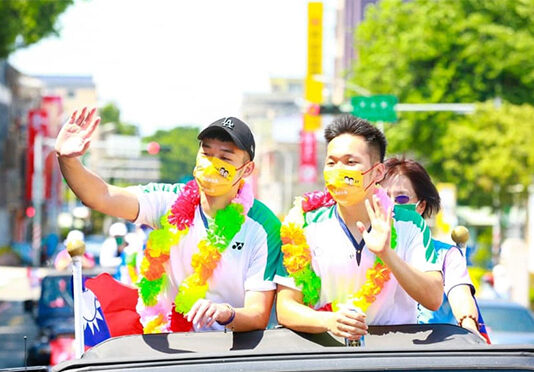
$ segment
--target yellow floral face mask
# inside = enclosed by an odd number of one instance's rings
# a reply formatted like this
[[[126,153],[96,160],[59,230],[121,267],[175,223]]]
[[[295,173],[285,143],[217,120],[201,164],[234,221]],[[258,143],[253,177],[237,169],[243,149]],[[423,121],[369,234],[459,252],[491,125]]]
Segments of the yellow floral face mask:
[[[324,171],[324,177],[326,186],[332,196],[337,203],[344,206],[352,205],[362,201],[365,197],[367,189],[372,185],[364,187],[363,182],[363,175],[371,171],[376,165],[364,172],[350,169],[332,169]]]
[[[196,165],[193,174],[201,190],[206,194],[212,196],[219,196],[228,193],[239,180],[233,182],[237,171],[243,168],[247,163],[238,168],[227,162],[215,157],[209,157],[199,154],[197,157]]]

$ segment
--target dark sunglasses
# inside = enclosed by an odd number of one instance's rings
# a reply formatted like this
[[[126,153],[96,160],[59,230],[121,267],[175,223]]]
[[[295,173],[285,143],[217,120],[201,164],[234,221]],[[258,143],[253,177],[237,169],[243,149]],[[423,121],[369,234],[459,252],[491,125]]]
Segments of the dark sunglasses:
[[[407,204],[409,202],[410,198],[409,196],[405,195],[399,195],[395,197],[394,196],[394,200],[396,204]]]

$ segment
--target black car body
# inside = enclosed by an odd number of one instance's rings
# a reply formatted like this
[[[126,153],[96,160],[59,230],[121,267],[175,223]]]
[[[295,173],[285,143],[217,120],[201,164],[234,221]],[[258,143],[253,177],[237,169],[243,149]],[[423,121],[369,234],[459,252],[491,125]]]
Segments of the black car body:
[[[107,371],[174,371],[178,370],[191,371],[308,371],[312,370],[331,371],[374,371],[378,370],[431,371],[453,370],[457,371],[484,370],[534,370],[534,346],[500,346],[488,345],[466,330],[453,325],[435,324],[425,325],[371,326],[363,347],[347,347],[343,340],[326,333],[314,335],[295,332],[284,328],[270,330],[238,333],[226,332],[181,333],[127,336],[107,340],[86,352],[81,359],[62,363],[54,367],[52,371],[86,371],[90,370]]]

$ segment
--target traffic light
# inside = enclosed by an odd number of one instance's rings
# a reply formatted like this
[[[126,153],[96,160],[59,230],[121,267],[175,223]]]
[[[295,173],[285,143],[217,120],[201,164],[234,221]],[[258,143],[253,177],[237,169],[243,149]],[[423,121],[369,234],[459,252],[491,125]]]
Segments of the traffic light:
[[[35,208],[32,206],[28,206],[25,211],[26,216],[29,218],[33,218],[35,216],[36,212]]]
[[[343,113],[340,107],[340,106],[332,104],[323,104],[325,105],[320,105],[319,112],[322,116],[323,114],[327,115],[335,115]]]
[[[161,148],[159,143],[154,141],[150,142],[149,142],[146,147],[147,152],[151,155],[155,155],[159,153]]]
[[[393,122],[397,121],[397,118],[395,110],[395,106],[398,102],[397,96],[392,95],[375,95],[371,96],[356,96],[351,98],[351,103],[353,108],[352,115],[371,121],[376,121]]]

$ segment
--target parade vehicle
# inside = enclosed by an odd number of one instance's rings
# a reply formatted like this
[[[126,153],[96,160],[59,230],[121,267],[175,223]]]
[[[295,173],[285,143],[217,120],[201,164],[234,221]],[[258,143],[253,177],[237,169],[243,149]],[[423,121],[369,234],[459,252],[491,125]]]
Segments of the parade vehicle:
[[[81,358],[63,362],[51,368],[52,371],[177,371],[234,371],[238,370],[257,371],[375,371],[385,370],[406,371],[534,371],[534,345],[489,345],[469,331],[453,325],[441,324],[422,325],[370,326],[362,346],[348,346],[346,341],[329,333],[311,334],[296,332],[283,328],[249,332],[226,332],[220,331],[197,333],[175,333],[125,336],[109,339],[86,351]],[[28,367],[31,371],[49,371],[50,367]],[[9,370],[15,372],[27,370],[22,367]]]
[[[500,370],[513,371],[534,371],[534,346],[488,345],[478,337],[464,329],[453,325],[434,324],[425,325],[370,326],[362,346],[346,346],[346,341],[328,333],[316,334],[299,333],[283,328],[249,332],[230,332],[176,333],[126,336],[109,339],[85,352],[81,359],[67,361],[53,367],[52,371],[173,371],[177,370],[198,371],[234,371],[238,370],[269,371],[309,371],[313,370],[332,371],[375,371],[379,370],[442,371],[448,370],[463,371],[477,370],[488,371]]]

